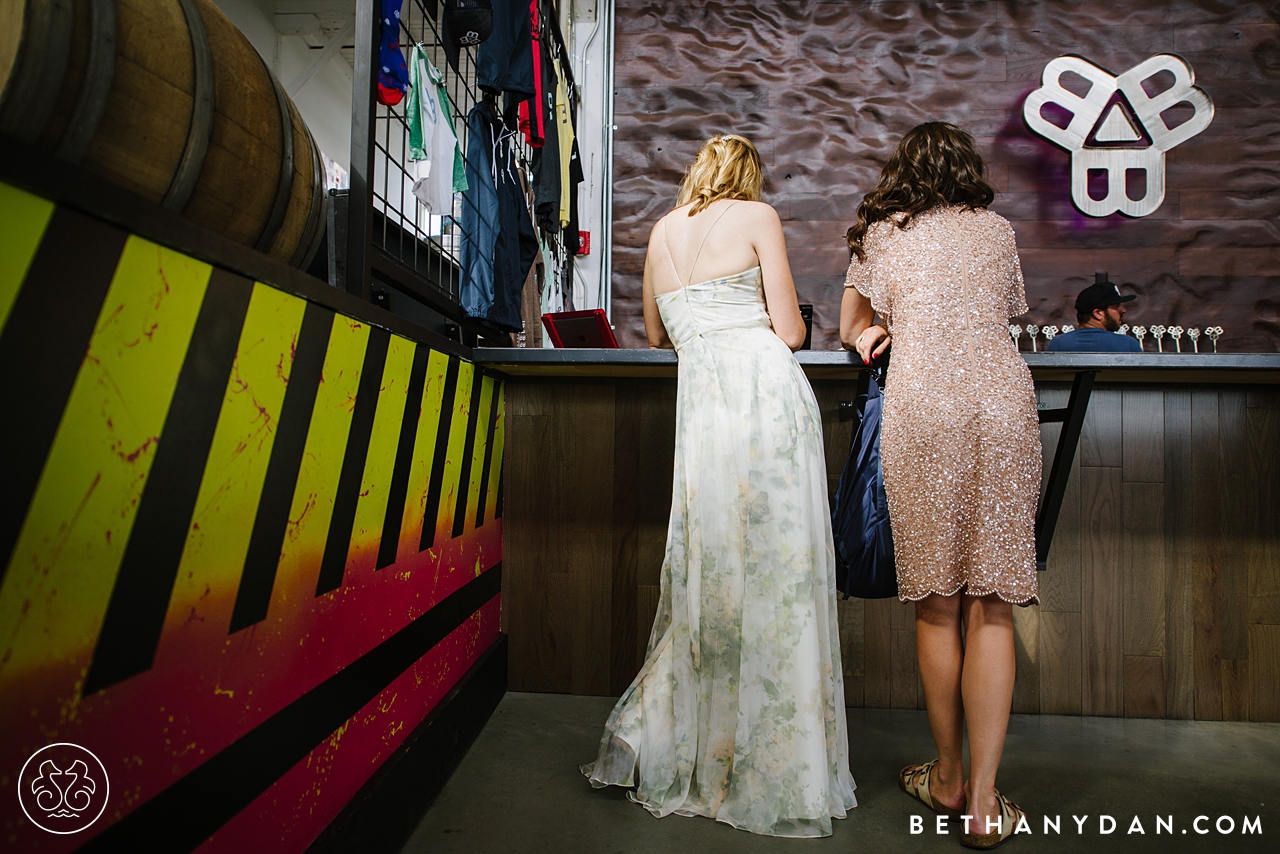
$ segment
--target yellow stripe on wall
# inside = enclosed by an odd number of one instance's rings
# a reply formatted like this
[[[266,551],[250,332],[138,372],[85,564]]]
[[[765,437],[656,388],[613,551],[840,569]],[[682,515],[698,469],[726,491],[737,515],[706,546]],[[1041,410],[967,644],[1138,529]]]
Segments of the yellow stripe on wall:
[[[53,203],[0,182],[0,332],[4,330],[5,323],[55,208]]]
[[[293,595],[312,598],[329,528],[369,333],[369,326],[338,314],[334,319],[299,473],[293,496],[271,607]]]
[[[392,478],[416,345],[407,339],[391,334],[369,443],[347,556],[344,578],[350,579],[361,573],[374,571],[388,503],[390,483]]]
[[[73,666],[82,680],[91,657],[186,352],[211,272],[211,266],[132,236],[125,245],[53,443],[0,592],[0,704],[12,701],[5,693],[26,671]]]
[[[306,301],[260,283],[255,283],[200,487],[166,621],[185,620],[193,613],[227,622],[243,568],[292,367],[294,341],[300,329]]]
[[[428,497],[430,476],[433,463],[449,356],[433,349],[430,354],[426,370],[421,407],[414,444],[414,449],[397,551],[397,561],[409,559],[418,552]]]
[[[492,405],[493,379],[483,375],[478,416],[476,420],[475,435],[469,480],[466,508],[464,523],[467,530],[474,528],[477,513],[480,489],[484,473],[484,465],[485,455],[488,444],[488,430]]]
[[[440,504],[436,530],[436,544],[446,542],[451,538],[460,481],[470,409],[471,394],[475,371],[474,365],[464,361],[459,366],[453,413],[442,480]]]
[[[494,445],[491,457],[491,464],[488,487],[486,494],[485,524],[489,523],[495,518],[501,480],[501,474],[505,441],[505,384],[500,384],[497,401],[498,411],[494,435]]]

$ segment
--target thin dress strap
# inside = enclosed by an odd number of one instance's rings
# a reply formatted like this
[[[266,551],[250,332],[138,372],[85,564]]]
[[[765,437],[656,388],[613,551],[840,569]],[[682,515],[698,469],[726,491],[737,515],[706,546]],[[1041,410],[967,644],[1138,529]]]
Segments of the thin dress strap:
[[[695,256],[688,278],[682,287],[688,287],[692,282],[692,278],[696,268],[696,264],[705,245],[707,239],[718,223],[728,210],[736,204],[738,200],[733,200],[719,214],[705,233]],[[669,262],[678,282],[682,279],[674,263],[674,257],[667,238],[666,228],[664,227],[663,240],[668,252]]]

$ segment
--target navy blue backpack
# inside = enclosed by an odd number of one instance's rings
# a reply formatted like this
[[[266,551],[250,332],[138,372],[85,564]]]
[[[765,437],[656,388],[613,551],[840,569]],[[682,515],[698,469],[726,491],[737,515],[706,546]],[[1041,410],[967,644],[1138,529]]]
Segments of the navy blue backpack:
[[[883,478],[880,453],[881,414],[883,399],[881,392],[888,361],[887,354],[861,374],[855,408],[856,422],[850,455],[839,481],[832,509],[833,530],[836,560],[836,587],[847,599],[851,596],[869,599],[896,597],[898,592],[894,559],[894,548]]]

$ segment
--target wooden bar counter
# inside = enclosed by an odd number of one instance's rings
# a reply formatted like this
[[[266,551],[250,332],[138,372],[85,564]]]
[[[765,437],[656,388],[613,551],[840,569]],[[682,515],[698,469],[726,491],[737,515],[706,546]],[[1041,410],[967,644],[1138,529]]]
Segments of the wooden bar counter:
[[[1026,353],[1042,409],[1065,406],[1071,379],[1080,370],[1098,373],[1040,592],[1041,605],[1014,609],[1018,662],[1014,712],[1219,720],[1280,721],[1280,355]],[[477,349],[476,360],[507,376],[504,506],[504,628],[510,636],[510,690],[620,695],[639,668],[656,608],[672,484],[676,359],[673,351]],[[847,705],[923,709],[915,656],[913,605],[892,600],[848,600],[839,602]],[[839,402],[853,399],[860,362],[843,350],[798,353],[821,407],[830,489],[834,489],[850,445],[852,422],[839,419]],[[1042,425],[1047,473],[1061,425]]]

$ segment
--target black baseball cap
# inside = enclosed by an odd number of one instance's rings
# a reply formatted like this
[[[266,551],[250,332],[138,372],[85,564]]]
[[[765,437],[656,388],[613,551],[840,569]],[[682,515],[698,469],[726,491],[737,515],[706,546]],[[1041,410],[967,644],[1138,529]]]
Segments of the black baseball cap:
[[[460,73],[458,64],[461,47],[474,46],[484,41],[491,35],[493,28],[493,10],[490,0],[445,0],[442,21],[441,39],[447,60],[455,72]]]
[[[1095,273],[1095,283],[1082,290],[1076,299],[1075,306],[1077,312],[1088,313],[1098,309],[1103,309],[1131,301],[1137,298],[1135,294],[1121,294],[1117,285],[1109,281],[1106,273]]]

